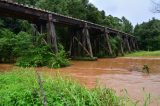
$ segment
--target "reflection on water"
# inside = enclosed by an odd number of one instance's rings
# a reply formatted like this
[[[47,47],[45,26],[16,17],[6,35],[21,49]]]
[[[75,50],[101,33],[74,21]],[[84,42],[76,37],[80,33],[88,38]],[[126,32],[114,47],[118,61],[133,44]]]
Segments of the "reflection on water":
[[[149,92],[153,95],[150,95],[156,97],[160,96],[160,58],[130,58],[125,57],[121,58],[104,59],[100,59],[97,61],[71,61],[72,65],[69,67],[58,69],[61,73],[68,74],[69,74],[79,82],[84,85],[90,88],[94,87],[98,81],[100,85],[112,88],[116,90],[118,94],[121,94],[122,89],[126,89],[131,97],[135,99],[142,99],[143,97],[143,87],[147,93],[148,92]],[[55,69],[50,69],[43,67],[45,68],[37,68],[37,70],[44,72],[49,73],[49,75],[54,75]],[[150,74],[143,73],[138,71],[142,71],[144,65],[148,65],[150,72]],[[3,67],[10,67],[6,65],[5,66],[1,65],[0,64],[0,69],[6,69]]]

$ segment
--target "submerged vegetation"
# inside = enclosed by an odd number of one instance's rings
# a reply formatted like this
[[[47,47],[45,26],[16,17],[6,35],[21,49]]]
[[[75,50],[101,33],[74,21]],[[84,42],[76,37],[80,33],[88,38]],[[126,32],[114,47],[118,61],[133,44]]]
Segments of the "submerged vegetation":
[[[117,96],[114,90],[105,88],[98,87],[98,86],[91,90],[88,89],[80,85],[68,77],[63,76],[63,77],[59,75],[59,73],[56,74],[53,78],[49,78],[45,76],[41,75],[40,79],[42,80],[41,84],[42,86],[40,88],[38,77],[35,73],[36,73],[34,70],[25,68],[27,69],[19,68],[21,69],[15,69],[10,72],[0,73],[0,105],[6,105],[10,106],[15,105],[24,105],[22,106],[31,105],[43,105],[45,101],[46,102],[48,106],[54,106],[52,105],[59,106],[65,106],[63,105],[72,106],[133,106],[137,104],[132,101],[127,97],[125,97]],[[42,90],[43,92],[44,95],[42,95]]]
[[[143,71],[144,73],[148,73],[149,75],[150,70],[149,72],[150,68],[147,66],[149,65],[144,65],[143,67]]]

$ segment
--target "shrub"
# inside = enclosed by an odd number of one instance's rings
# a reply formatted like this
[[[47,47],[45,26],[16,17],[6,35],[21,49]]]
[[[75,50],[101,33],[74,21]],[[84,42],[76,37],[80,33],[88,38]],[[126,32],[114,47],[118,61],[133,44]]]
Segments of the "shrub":
[[[13,50],[15,47],[15,43],[17,40],[15,38],[15,34],[9,30],[8,29],[4,29],[4,28],[0,30],[0,61],[3,62],[10,62],[14,60],[13,58],[14,56]]]
[[[59,51],[57,54],[53,54],[51,51],[50,46],[43,43],[43,35],[37,35],[34,39],[34,45],[33,42],[33,37],[32,35],[22,31],[17,34],[15,34],[9,30],[7,29],[1,29],[0,32],[0,62],[15,62],[16,60],[16,64],[17,66],[26,67],[32,67],[47,66],[53,68],[58,68],[63,67],[69,65],[69,61],[62,45],[59,45]]]
[[[49,61],[48,63],[48,67],[53,68],[57,68],[64,67],[69,65],[69,60],[67,59],[67,55],[64,50],[63,46],[59,44],[58,46],[59,48],[59,52],[56,54],[51,54],[52,56]]]
[[[65,52],[63,48],[62,47],[61,45],[61,49],[60,47],[59,52],[56,54],[51,53],[50,50],[49,46],[40,45],[42,46],[37,46],[25,53],[24,54],[24,55],[18,58],[16,64],[17,66],[26,67],[32,67],[47,66],[51,68],[58,68],[63,67],[69,65],[69,60],[68,60]]]
[[[35,46],[37,47],[33,47],[28,50],[28,52],[25,52],[22,56],[18,58],[16,64],[17,66],[26,67],[33,67],[46,66],[48,61],[50,60],[48,59],[52,57],[51,56],[48,49],[50,48],[46,46]]]

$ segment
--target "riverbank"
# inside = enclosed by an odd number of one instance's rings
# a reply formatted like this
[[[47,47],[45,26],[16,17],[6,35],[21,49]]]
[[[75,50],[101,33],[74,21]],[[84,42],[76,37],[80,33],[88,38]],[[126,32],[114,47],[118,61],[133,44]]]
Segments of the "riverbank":
[[[137,51],[139,52],[135,52],[128,54],[126,54],[125,57],[152,57],[150,56],[154,57],[159,56],[160,58],[160,51]]]
[[[56,106],[65,106],[63,105],[72,106],[125,106],[130,106],[135,104],[133,101],[128,98],[124,96],[124,97],[117,96],[114,90],[106,88],[98,87],[98,86],[90,90],[74,81],[69,77],[59,75],[59,73],[56,73],[54,77],[50,78],[49,78],[41,73],[36,74],[36,73],[33,69],[29,69],[19,68],[8,72],[2,73],[0,73],[0,101],[0,105],[9,105],[7,106],[16,105],[20,105],[24,106],[29,105],[42,105],[46,104],[49,106],[53,105]]]

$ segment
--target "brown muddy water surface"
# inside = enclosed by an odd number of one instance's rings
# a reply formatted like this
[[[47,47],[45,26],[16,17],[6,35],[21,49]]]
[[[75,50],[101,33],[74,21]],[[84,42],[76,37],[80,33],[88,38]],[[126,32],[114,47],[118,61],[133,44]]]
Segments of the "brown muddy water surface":
[[[117,93],[121,95],[123,89],[127,89],[129,96],[133,98],[133,99],[140,100],[144,97],[144,89],[146,93],[151,93],[151,97],[155,99],[159,98],[160,100],[160,56],[159,58],[153,57],[142,57],[144,58],[135,57],[129,58],[131,57],[119,57],[121,58],[102,59],[98,59],[98,61],[71,61],[72,65],[68,67],[60,69],[56,69],[61,73],[68,74],[70,75],[83,85],[84,85],[90,88],[94,87],[97,83],[102,86],[103,86],[115,89]],[[43,68],[38,68],[36,69],[42,72],[45,72],[50,75],[54,75],[55,71],[55,69],[50,69],[45,67]],[[0,70],[5,70],[12,67],[12,65],[7,65],[1,64],[0,66]],[[141,72],[143,68],[144,65],[147,65],[149,68],[150,74],[145,73]],[[157,103],[160,105],[158,100],[158,102],[154,103],[154,105],[157,105]]]

